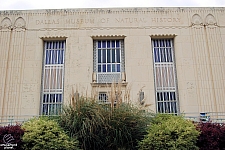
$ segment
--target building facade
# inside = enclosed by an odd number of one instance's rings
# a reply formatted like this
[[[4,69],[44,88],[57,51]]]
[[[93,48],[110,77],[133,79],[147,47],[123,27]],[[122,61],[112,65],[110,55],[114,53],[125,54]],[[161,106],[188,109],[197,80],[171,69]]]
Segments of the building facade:
[[[94,91],[98,100],[102,102],[107,102],[112,83],[119,83],[122,89],[121,94],[124,98],[129,88],[129,99],[134,103],[140,103],[144,105],[149,105],[148,109],[158,112],[167,113],[188,113],[213,112],[217,113],[225,111],[225,41],[225,8],[101,8],[97,9],[68,9],[46,10],[22,10],[0,11],[0,86],[0,116],[14,116],[52,114],[56,114],[63,104],[68,104],[75,89],[82,95],[92,96]]]

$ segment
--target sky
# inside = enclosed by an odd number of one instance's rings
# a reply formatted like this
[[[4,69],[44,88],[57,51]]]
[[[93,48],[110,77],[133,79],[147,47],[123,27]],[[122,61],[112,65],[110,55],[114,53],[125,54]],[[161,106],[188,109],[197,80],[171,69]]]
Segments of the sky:
[[[104,8],[125,7],[225,7],[225,0],[0,0],[0,10],[20,10],[41,9],[56,9],[75,8]]]

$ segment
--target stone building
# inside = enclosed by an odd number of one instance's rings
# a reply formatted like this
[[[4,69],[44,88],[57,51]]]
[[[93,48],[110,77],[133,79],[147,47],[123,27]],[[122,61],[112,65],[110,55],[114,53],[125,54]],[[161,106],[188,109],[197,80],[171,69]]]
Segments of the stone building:
[[[101,8],[97,9],[68,9],[46,10],[22,10],[0,11],[0,116],[7,118],[7,116],[17,116],[51,114],[60,109],[63,103],[69,103],[73,89],[78,90],[80,95],[84,94],[90,96],[95,91],[100,102],[107,102],[111,84],[119,82],[122,89],[121,95],[125,95],[125,89],[129,88],[129,98],[134,103],[141,103],[145,105],[151,105],[147,108],[156,112],[169,113],[187,113],[213,112],[217,114],[225,111],[225,41],[225,8]]]

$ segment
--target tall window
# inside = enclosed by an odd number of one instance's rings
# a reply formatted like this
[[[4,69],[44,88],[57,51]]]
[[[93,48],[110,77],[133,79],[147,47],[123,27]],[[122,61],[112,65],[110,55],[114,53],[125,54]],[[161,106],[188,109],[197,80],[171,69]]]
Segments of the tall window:
[[[58,114],[61,110],[63,98],[63,85],[64,65],[64,57],[65,45],[65,41],[45,41],[44,44],[44,61],[43,70],[42,89],[42,93],[41,110],[41,114],[45,115],[49,115]]]
[[[157,112],[162,113],[178,113],[179,109],[178,108],[177,92],[176,79],[175,67],[174,56],[173,39],[153,39],[152,42],[153,51],[154,63],[155,84],[156,93],[157,111]]]
[[[97,83],[107,83],[118,82],[120,79],[121,81],[121,72],[124,72],[124,49],[123,40],[95,40],[94,43],[94,72],[96,72],[97,76]]]

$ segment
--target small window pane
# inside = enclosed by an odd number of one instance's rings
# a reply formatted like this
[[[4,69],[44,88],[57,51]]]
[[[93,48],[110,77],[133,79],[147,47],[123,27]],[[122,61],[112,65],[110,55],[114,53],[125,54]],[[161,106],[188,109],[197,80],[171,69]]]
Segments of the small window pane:
[[[107,50],[107,63],[110,63],[111,61],[111,51],[109,50]]]
[[[42,114],[47,115],[48,113],[48,105],[47,104],[43,104],[42,110]]]
[[[98,41],[98,48],[101,48],[101,41]]]
[[[117,57],[116,62],[119,63],[120,63],[120,50],[118,48],[116,51],[116,59]]]
[[[101,63],[101,50],[98,50],[98,63]]]
[[[158,47],[158,40],[155,40],[153,41],[154,47]]]
[[[50,51],[48,50],[46,50],[46,57],[45,55],[46,59],[46,64],[50,64]]]
[[[115,50],[116,49],[112,50],[112,63],[115,63]]]
[[[106,41],[102,41],[102,48],[106,48]]]
[[[107,48],[110,48],[110,41],[107,41]]]
[[[155,62],[160,62],[159,48],[154,48],[154,56]]]
[[[170,40],[166,40],[166,47],[171,47],[171,43]]]
[[[116,72],[116,69],[115,64],[112,64],[112,72]]]
[[[120,72],[120,64],[117,64],[117,72]]]
[[[102,50],[102,59],[103,61],[101,62],[106,63],[106,50]]]
[[[101,72],[106,72],[106,65],[104,64],[102,65],[103,69],[102,67],[103,71]]]
[[[160,47],[164,47],[164,40],[160,40]]]
[[[101,65],[98,65],[98,72],[101,72]]]
[[[115,48],[115,40],[112,40],[112,48]]]
[[[111,72],[111,64],[108,64],[107,67],[107,72]]]
[[[119,48],[120,47],[119,40],[116,40],[116,47]]]
[[[161,57],[161,61],[159,62],[165,62],[165,49],[164,48],[160,48]]]

